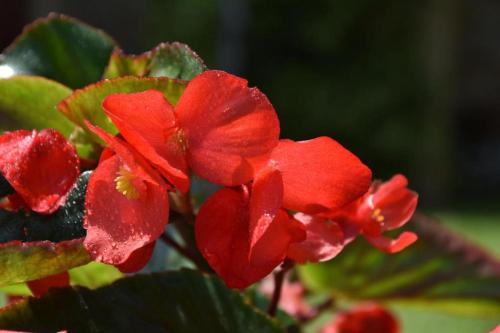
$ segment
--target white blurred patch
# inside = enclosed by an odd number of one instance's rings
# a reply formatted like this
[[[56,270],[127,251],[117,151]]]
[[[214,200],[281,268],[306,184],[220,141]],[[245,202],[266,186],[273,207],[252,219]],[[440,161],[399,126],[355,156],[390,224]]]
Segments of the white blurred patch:
[[[8,65],[3,64],[5,65],[0,65],[0,78],[8,78],[14,75],[15,73],[14,69]]]

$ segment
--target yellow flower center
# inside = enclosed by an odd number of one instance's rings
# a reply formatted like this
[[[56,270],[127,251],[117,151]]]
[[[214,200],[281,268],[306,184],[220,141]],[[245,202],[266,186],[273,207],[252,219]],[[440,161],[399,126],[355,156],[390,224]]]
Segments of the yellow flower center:
[[[386,219],[385,218],[381,213],[381,209],[377,208],[375,209],[374,209],[371,216],[372,218],[373,219],[378,222],[382,222]]]
[[[117,177],[115,178],[116,190],[122,194],[128,199],[139,199],[139,193],[137,189],[133,183],[135,177],[129,170],[122,166],[117,173]]]

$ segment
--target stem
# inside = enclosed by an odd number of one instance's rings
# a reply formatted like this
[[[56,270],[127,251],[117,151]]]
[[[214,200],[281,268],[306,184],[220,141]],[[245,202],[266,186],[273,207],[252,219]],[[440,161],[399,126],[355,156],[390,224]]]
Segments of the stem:
[[[281,293],[284,280],[286,274],[294,265],[293,261],[286,259],[282,265],[280,270],[274,274],[274,291],[272,297],[271,302],[268,309],[268,313],[271,317],[275,317],[278,307],[279,301],[281,297]]]
[[[163,233],[160,237],[163,242],[169,246],[173,248],[183,256],[191,261],[196,264],[196,259],[190,251],[186,248],[182,246],[167,234]]]

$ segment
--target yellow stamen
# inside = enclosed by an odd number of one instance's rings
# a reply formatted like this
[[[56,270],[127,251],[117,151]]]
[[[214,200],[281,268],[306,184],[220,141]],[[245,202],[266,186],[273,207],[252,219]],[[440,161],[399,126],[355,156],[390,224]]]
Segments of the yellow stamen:
[[[133,183],[135,176],[128,170],[121,166],[117,174],[118,176],[115,178],[116,190],[122,194],[128,199],[139,199],[139,193]]]
[[[382,222],[386,219],[385,218],[381,213],[381,209],[377,208],[375,208],[371,216],[372,218],[378,222]]]

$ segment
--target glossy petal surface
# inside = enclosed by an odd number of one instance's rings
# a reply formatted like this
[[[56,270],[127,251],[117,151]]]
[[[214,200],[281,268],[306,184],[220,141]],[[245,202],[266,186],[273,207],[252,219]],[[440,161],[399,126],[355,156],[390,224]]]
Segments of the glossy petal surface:
[[[210,265],[230,288],[245,288],[266,276],[277,266],[281,263],[285,256],[288,245],[292,238],[288,231],[290,227],[288,215],[282,211],[256,246],[253,260],[249,261],[249,220],[248,203],[243,193],[238,190],[225,188],[217,192],[209,198],[201,208],[195,224],[196,240],[199,249]]]
[[[101,163],[92,175],[89,181],[86,202],[86,213],[84,225],[87,230],[87,236],[84,243],[91,256],[94,260],[116,265],[124,264],[133,252],[156,240],[163,231],[168,220],[168,197],[165,187],[147,178],[143,178],[140,174],[134,173],[135,177],[133,184],[138,192],[138,197],[133,199],[127,197],[116,189],[115,179],[118,173],[125,165],[118,154]]]
[[[123,263],[116,266],[122,273],[132,273],[137,272],[143,268],[144,268],[151,258],[155,247],[156,242],[149,243],[145,246],[134,251],[127,260]]]
[[[333,221],[325,218],[317,217],[301,213],[297,213],[294,217],[299,222],[304,225],[306,232],[306,238],[304,241],[291,244],[289,248],[287,256],[295,261],[300,263],[311,262],[317,262],[326,261],[331,259],[341,252],[344,246],[344,234],[340,225]]]
[[[22,130],[6,133],[0,136],[0,171],[16,191],[33,211],[50,214],[55,211],[64,201],[68,192],[78,177],[79,171],[79,159],[75,150],[63,136],[54,130],[48,129],[37,132]]]
[[[283,142],[272,152],[270,163],[282,172],[284,187],[284,207],[301,212],[312,214],[340,207],[354,200],[362,195],[368,190],[371,180],[371,171],[357,157],[331,138],[325,137],[320,137],[312,140],[302,141],[293,143],[288,140]]]
[[[283,189],[282,177],[279,171],[271,168],[266,168],[258,173],[253,183],[250,201],[250,223],[249,227],[250,239],[250,254],[251,256],[255,245],[263,236],[270,227],[272,222],[276,217],[282,205]]]
[[[256,88],[248,88],[246,80],[237,77],[221,71],[206,71],[192,80],[181,97],[175,109],[179,125],[184,132],[188,145],[188,163],[195,173],[212,182],[223,185],[231,186],[243,184],[249,181],[253,178],[256,161],[266,157],[277,144],[279,135],[279,123],[275,110],[266,97]]]
[[[189,185],[185,155],[182,138],[177,131],[173,108],[165,98],[162,92],[154,90],[148,90],[140,93],[124,94],[114,94],[107,97],[102,104],[106,113],[117,127],[121,135],[147,159],[159,168],[163,175],[183,192],[187,192]]]

